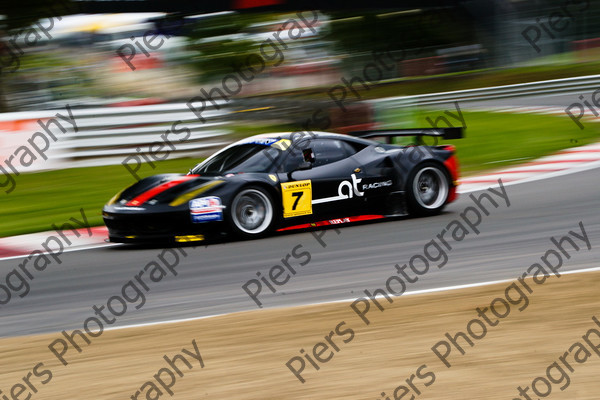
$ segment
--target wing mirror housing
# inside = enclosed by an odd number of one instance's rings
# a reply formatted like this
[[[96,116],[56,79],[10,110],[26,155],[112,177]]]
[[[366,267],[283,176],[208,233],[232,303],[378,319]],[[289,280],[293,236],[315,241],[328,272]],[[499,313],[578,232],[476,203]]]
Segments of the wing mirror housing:
[[[310,162],[305,161],[305,162],[300,163],[296,169],[294,170],[307,170],[312,169],[312,163]]]
[[[287,174],[289,180],[292,180],[292,173],[296,171],[312,169],[315,158],[312,148],[308,148],[303,150],[303,159],[305,160]]]
[[[288,178],[291,182],[292,178],[292,173],[298,171],[303,170],[307,170],[312,169],[312,163],[304,161],[305,162],[300,163],[297,167],[292,170],[287,174]]]

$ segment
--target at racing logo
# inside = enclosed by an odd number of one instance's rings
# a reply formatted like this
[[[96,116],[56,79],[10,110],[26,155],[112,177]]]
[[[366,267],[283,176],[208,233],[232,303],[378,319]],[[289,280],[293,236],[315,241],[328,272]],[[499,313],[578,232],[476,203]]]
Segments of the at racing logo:
[[[320,199],[314,199],[311,204],[317,204],[336,201],[353,198],[353,195],[359,196],[359,197],[364,195],[364,192],[358,189],[358,185],[362,180],[362,178],[357,178],[355,174],[351,175],[352,182],[345,180],[341,182],[338,187],[338,194],[339,195]]]
[[[363,190],[375,189],[384,187],[391,186],[392,184],[392,180],[387,180],[387,181],[371,183],[372,184],[363,184],[362,187]]]
[[[350,199],[355,195],[359,197],[364,196],[365,190],[376,189],[393,185],[392,179],[380,182],[376,182],[367,184],[362,184],[362,191],[358,188],[363,178],[357,178],[355,174],[351,174],[351,181],[347,180],[341,181],[338,187],[338,194],[339,195],[320,199],[314,199],[311,204],[316,204],[336,201]]]

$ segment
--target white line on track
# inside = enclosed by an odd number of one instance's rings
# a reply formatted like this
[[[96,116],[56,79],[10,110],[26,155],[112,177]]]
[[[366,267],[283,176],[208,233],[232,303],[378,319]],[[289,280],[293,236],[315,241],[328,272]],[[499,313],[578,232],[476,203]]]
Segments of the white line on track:
[[[400,296],[393,297],[399,297],[448,291],[488,286],[496,284],[514,282],[517,278],[506,279],[451,286],[418,290],[406,292]],[[120,330],[124,329],[145,327],[168,324],[181,323],[201,320],[229,315],[246,312],[255,312],[260,310],[254,310],[237,311],[228,313],[216,314],[205,316],[180,319],[174,319],[170,320],[128,325],[117,327],[109,327],[105,328],[106,331],[111,330]],[[264,310],[279,310],[287,308],[323,305],[342,303],[349,303],[355,301],[357,298],[350,298],[348,299],[334,300],[314,303],[298,304],[290,306],[276,307],[269,307]],[[561,275],[567,275],[581,273],[600,271],[600,266],[569,271],[561,271]]]
[[[69,252],[72,252],[84,250],[91,250],[100,248],[109,247],[121,246],[123,243],[106,243],[102,244],[92,245],[73,248],[68,248],[63,250],[61,254]],[[0,258],[0,261],[9,260],[13,259],[26,258],[30,256],[30,254],[22,254],[24,255],[9,256]],[[51,254],[48,252],[41,252],[35,254]]]

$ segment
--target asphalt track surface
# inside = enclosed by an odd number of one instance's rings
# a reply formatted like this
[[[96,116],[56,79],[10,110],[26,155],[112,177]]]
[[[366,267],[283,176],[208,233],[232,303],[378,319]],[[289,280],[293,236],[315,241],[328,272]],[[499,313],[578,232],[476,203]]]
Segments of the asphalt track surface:
[[[260,271],[263,276],[298,244],[311,254],[311,261],[304,266],[292,262],[297,273],[273,295],[265,286],[260,296],[265,308],[282,307],[361,297],[365,289],[381,288],[389,276],[395,273],[394,265],[407,263],[412,255],[423,253],[423,247],[473,202],[466,193],[439,216],[424,218],[407,218],[383,222],[341,227],[338,234],[331,228],[321,237],[328,247],[323,248],[309,232],[286,234],[259,240],[223,243],[184,249],[189,256],[180,258],[177,276],[168,275],[159,282],[151,283],[144,307],[136,310],[131,304],[123,316],[117,318],[115,327],[259,309],[242,289],[242,285]],[[578,222],[582,220],[592,245],[592,250],[582,249],[567,260],[563,270],[585,269],[600,266],[600,167],[589,170],[533,182],[505,187],[511,203],[509,208],[500,198],[498,208],[492,208],[479,226],[480,234],[469,234],[448,253],[449,261],[441,270],[434,266],[415,283],[409,285],[408,291],[516,278],[551,247],[550,236],[564,236],[570,229],[579,232]],[[119,246],[66,253],[61,256],[62,264],[53,264],[41,272],[35,271],[29,295],[23,298],[14,296],[8,304],[0,307],[0,337],[82,329],[83,321],[94,314],[92,305],[105,305],[109,298],[120,293],[121,287],[161,252],[161,248],[138,248]],[[0,280],[4,282],[6,274],[18,265],[21,259],[0,260]]]

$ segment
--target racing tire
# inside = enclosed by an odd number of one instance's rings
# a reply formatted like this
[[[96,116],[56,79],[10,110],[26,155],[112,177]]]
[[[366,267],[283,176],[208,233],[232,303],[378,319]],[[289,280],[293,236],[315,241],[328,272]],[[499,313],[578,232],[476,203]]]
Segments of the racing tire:
[[[416,166],[411,173],[407,182],[407,203],[409,214],[420,216],[427,216],[439,214],[446,204],[450,191],[450,179],[446,170],[438,164],[431,162],[425,162]]]
[[[276,219],[276,215],[274,203],[270,194],[263,188],[256,186],[249,186],[242,189],[235,195],[228,210],[229,222],[232,230],[235,235],[242,238],[252,238],[261,237],[268,233],[273,229]]]

